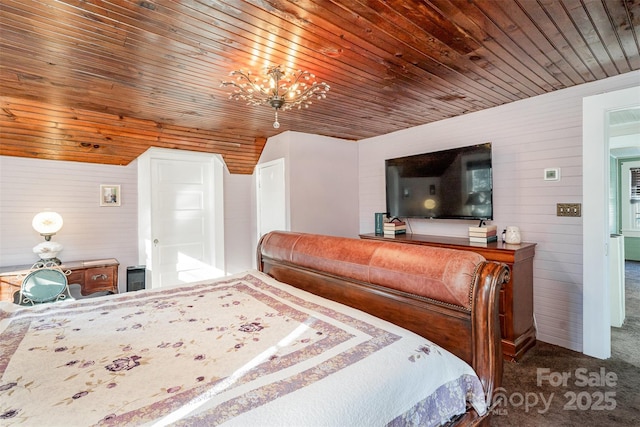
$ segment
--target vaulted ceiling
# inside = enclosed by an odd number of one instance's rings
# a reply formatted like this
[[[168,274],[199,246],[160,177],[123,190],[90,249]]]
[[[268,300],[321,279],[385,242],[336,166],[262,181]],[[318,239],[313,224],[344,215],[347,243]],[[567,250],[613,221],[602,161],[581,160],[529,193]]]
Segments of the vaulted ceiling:
[[[268,138],[287,130],[358,140],[476,111],[640,69],[640,0],[389,0],[353,1],[303,0],[1,0],[0,31],[0,154],[5,155],[126,165],[151,146],[221,153],[231,173],[251,173]],[[308,70],[331,87],[326,99],[316,101],[307,109],[279,112],[280,129],[273,129],[274,110],[229,99],[231,89],[219,86],[233,70],[241,69],[259,73],[268,64]]]

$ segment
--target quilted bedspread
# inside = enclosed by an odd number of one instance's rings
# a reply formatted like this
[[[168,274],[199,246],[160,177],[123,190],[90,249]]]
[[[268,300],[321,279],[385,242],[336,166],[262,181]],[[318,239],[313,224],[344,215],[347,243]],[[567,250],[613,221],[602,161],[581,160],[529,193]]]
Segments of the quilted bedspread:
[[[120,425],[148,425],[311,426],[438,425],[472,404],[481,415],[487,410],[481,384],[469,365],[427,340],[387,322],[280,283],[255,270],[218,281],[27,307],[0,302],[0,426],[18,425],[51,426]]]

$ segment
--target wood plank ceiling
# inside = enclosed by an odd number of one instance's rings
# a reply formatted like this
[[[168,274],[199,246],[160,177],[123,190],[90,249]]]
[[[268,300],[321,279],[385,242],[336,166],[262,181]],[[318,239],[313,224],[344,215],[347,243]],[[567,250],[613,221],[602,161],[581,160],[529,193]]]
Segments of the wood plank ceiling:
[[[0,154],[4,155],[126,165],[151,146],[221,153],[231,173],[252,173],[267,138],[287,130],[358,140],[488,108],[640,69],[640,0],[381,0],[377,1],[279,0],[1,0],[0,31]],[[219,87],[233,69],[259,71],[266,65],[281,65],[310,71],[332,87],[325,100],[315,101],[309,109],[280,112],[280,129],[273,129],[273,110],[264,106],[257,107],[229,99],[230,88]]]

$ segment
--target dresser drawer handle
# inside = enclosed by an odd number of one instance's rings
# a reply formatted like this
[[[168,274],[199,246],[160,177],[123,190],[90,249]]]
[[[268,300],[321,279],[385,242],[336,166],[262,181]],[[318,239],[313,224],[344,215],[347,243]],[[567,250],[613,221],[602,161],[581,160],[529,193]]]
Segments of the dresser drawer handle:
[[[92,280],[105,280],[109,277],[105,274],[97,274],[92,276]]]

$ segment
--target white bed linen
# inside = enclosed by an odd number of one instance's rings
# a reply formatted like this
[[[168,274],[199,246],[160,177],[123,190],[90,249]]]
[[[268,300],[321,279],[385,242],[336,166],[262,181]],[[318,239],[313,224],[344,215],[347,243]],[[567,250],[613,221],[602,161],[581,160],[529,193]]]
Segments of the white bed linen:
[[[411,425],[436,425],[463,411],[468,401],[481,415],[487,411],[481,385],[471,367],[443,349],[410,332],[369,315],[278,282],[256,270],[211,282],[22,308],[9,303],[0,304],[0,335],[3,344],[0,356],[0,425],[46,425],[50,426],[119,425],[338,426]]]

